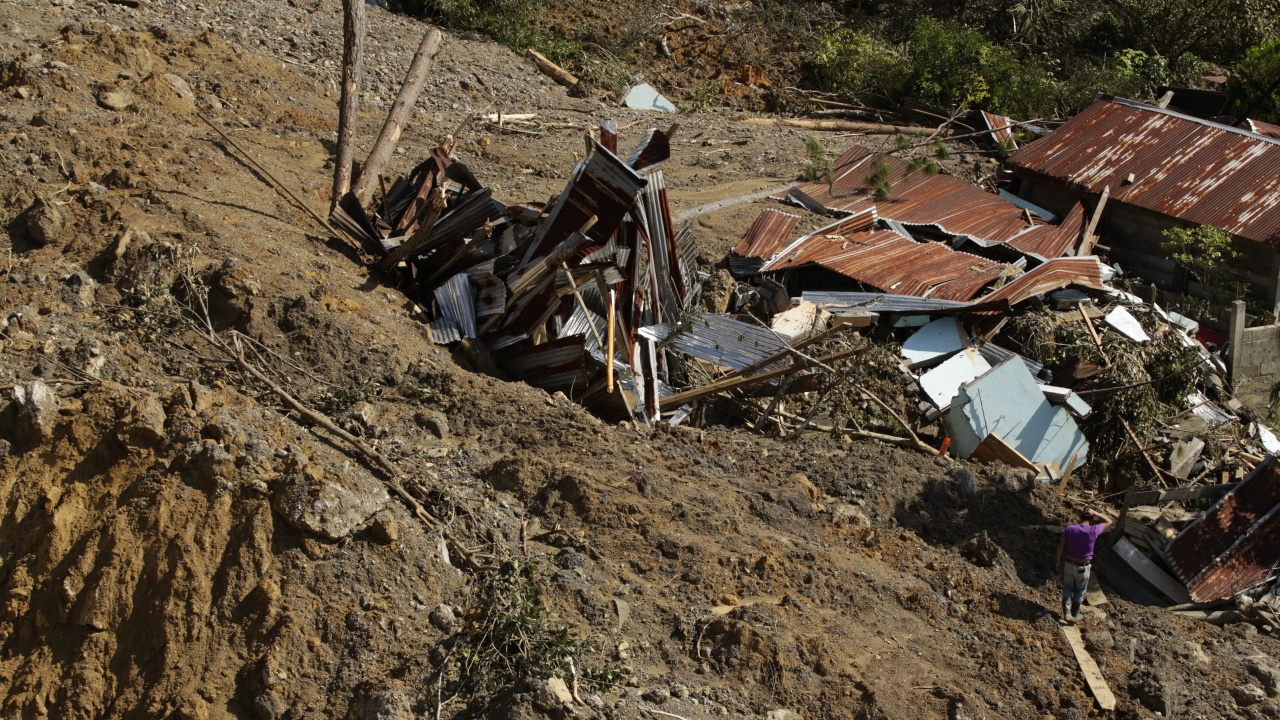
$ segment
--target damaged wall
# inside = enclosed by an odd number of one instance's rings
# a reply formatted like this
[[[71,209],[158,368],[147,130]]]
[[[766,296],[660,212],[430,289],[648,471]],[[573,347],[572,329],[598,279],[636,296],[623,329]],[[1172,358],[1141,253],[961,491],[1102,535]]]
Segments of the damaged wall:
[[[1248,328],[1244,328],[1244,312],[1234,312],[1231,330],[1231,377],[1237,398],[1246,405],[1268,416],[1273,416],[1270,406],[1273,391],[1280,383],[1280,324]]]

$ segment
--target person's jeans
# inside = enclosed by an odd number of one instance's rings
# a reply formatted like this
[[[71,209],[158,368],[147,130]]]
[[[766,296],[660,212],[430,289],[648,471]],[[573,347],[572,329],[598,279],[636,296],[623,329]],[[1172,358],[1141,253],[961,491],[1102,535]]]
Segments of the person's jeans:
[[[1069,561],[1064,561],[1063,568],[1063,605],[1070,603],[1078,606],[1083,600],[1091,574],[1091,564],[1080,565]]]

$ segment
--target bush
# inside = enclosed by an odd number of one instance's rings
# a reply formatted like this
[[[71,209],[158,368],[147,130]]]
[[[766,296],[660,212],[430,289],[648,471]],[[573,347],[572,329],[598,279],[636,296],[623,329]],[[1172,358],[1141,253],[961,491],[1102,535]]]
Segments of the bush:
[[[1274,123],[1280,122],[1280,38],[1251,48],[1228,80],[1227,91],[1229,111],[1240,117],[1249,117]]]
[[[581,54],[581,47],[547,31],[539,22],[539,12],[548,0],[393,0],[400,11],[429,18],[446,28],[483,33],[502,43],[518,50],[536,48],[555,61],[563,61]]]
[[[818,82],[827,89],[860,99],[873,99],[897,103],[904,94],[908,68],[894,47],[867,33],[853,30],[843,25],[837,25],[833,30],[819,38],[817,50],[809,58]]]

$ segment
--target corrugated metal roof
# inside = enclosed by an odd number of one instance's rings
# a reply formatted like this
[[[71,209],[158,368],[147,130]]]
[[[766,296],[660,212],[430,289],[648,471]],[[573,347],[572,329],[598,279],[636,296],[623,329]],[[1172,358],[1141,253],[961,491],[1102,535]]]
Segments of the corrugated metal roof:
[[[1105,186],[1111,187],[1111,199],[1193,223],[1211,225],[1257,242],[1280,244],[1280,140],[1128,100],[1104,97],[1046,137],[1024,147],[1006,161],[1015,172],[1092,194],[1100,194]],[[1129,174],[1136,176],[1132,184],[1124,183]]]
[[[1166,554],[1177,577],[1187,585],[1194,600],[1201,602],[1229,596],[1274,576],[1280,563],[1280,465],[1274,456],[1269,456],[1244,479],[1169,543]]]
[[[789,345],[791,338],[768,328],[735,320],[728,315],[714,314],[703,314],[692,317],[686,326],[673,333],[672,325],[663,323],[640,328],[639,334],[646,339],[662,343],[669,349],[736,370],[747,368],[776,354]]]
[[[1080,240],[1087,226],[1087,216],[1082,203],[1077,202],[1061,223],[1054,225],[1046,224],[1027,229],[1007,242],[1008,246],[1043,262],[1070,254]]]
[[[773,209],[766,209],[755,220],[744,238],[731,252],[743,258],[771,259],[776,252],[787,244],[791,234],[801,219],[798,215],[787,213]]]
[[[439,307],[442,319],[446,320],[458,328],[462,337],[473,338],[477,336],[476,313],[473,289],[468,274],[464,272],[456,274],[435,290],[433,294]]]
[[[927,313],[931,311],[947,310],[969,307],[968,302],[924,298],[900,294],[865,292],[831,292],[805,291],[801,294],[803,300],[820,305],[834,314],[853,311],[864,311],[882,313],[909,313],[916,312]]]
[[[830,184],[823,181],[804,183],[797,187],[806,197],[828,209],[849,212],[857,212],[875,207],[881,217],[895,220],[907,225],[932,226],[947,234],[961,236],[989,245],[1006,242],[1028,228],[1021,209],[996,195],[947,175],[930,175],[922,170],[908,173],[906,163],[897,157],[878,155],[868,148],[855,145],[834,162],[834,181]],[[886,198],[877,200],[867,179],[876,169],[881,160],[889,167],[888,182],[892,190]],[[775,196],[785,199],[787,194]]]
[[[1280,139],[1280,125],[1249,119],[1248,121],[1252,132],[1272,138]]]
[[[526,344],[495,356],[495,363],[513,378],[552,392],[559,390],[565,392],[571,399],[586,390],[591,385],[592,371],[600,368],[592,368],[581,336],[553,340],[537,345]]]
[[[1003,300],[1013,305],[1053,290],[1073,285],[1078,285],[1100,290],[1104,289],[1102,264],[1093,255],[1079,258],[1057,258],[1043,264],[979,299],[984,302]]]
[[[985,126],[992,131],[991,135],[994,141],[998,144],[1008,145],[1013,148],[1018,147],[1013,137],[1012,128],[1014,121],[1010,118],[993,114],[986,111],[979,111]]]
[[[858,220],[856,216],[826,227],[796,241],[763,267],[764,272],[778,271],[809,265],[819,265],[868,285],[899,294],[954,300],[968,300],[1005,271],[1007,266],[976,256],[956,251],[940,243],[911,241],[894,232],[881,230],[849,230],[847,226]]]

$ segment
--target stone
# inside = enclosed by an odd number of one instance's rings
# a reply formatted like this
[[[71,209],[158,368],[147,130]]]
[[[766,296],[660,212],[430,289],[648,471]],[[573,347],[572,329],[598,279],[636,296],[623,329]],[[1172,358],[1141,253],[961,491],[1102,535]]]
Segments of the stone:
[[[0,439],[0,458],[10,457],[11,452],[11,444],[9,440]]]
[[[1265,701],[1267,696],[1264,690],[1256,685],[1249,683],[1231,689],[1231,695],[1238,707],[1245,707]]]
[[[869,527],[872,523],[863,510],[854,505],[845,503],[836,503],[831,508],[833,523],[838,527],[850,526],[855,527]]]
[[[92,306],[98,283],[82,269],[74,272],[63,279],[63,298],[68,304],[79,308],[86,309]]]
[[[414,720],[411,701],[403,691],[396,689],[384,689],[372,693],[356,704],[350,716],[353,720]]]
[[[156,444],[165,439],[167,417],[162,403],[156,395],[147,393],[136,401],[123,422],[118,434],[122,442],[132,446],[148,446]]]
[[[398,542],[402,537],[399,525],[387,512],[382,512],[375,516],[374,520],[370,527],[370,531],[377,540],[384,544],[390,544]]]
[[[668,701],[672,696],[670,688],[660,686],[649,689],[641,695],[643,699],[654,704],[660,705]]]
[[[685,685],[681,683],[673,683],[670,688],[672,697],[679,699],[689,698],[690,694],[690,689]]]
[[[1002,487],[1009,492],[1021,492],[1034,487],[1036,474],[1035,471],[1023,468],[1014,468],[1006,471],[1003,476],[1002,483]]]
[[[962,555],[971,562],[980,567],[1002,569],[1011,579],[1017,576],[1016,565],[1010,557],[999,545],[992,541],[985,530],[964,543],[959,548]]]
[[[182,98],[190,102],[195,102],[195,96],[190,86],[185,79],[177,75],[170,73],[164,73],[163,77],[178,93]]]
[[[1280,696],[1280,667],[1270,656],[1259,654],[1244,658],[1244,664],[1249,673],[1259,680],[1270,698]]]
[[[557,678],[553,678],[537,683],[533,693],[533,705],[537,708],[544,711],[556,711],[572,706],[574,699],[563,679]]]
[[[42,246],[56,242],[63,232],[66,224],[66,214],[58,205],[44,197],[38,197],[26,214],[26,227],[29,235],[33,241]]]
[[[454,632],[458,628],[459,622],[455,610],[450,606],[446,604],[441,604],[432,610],[428,617],[429,622],[435,627],[443,632],[450,633]]]
[[[970,694],[961,694],[950,699],[948,707],[948,720],[986,720],[985,703],[981,698]]]
[[[283,716],[287,708],[284,702],[274,693],[270,691],[264,691],[253,699],[252,707],[255,716],[260,720],[275,720]]]
[[[120,90],[114,90],[101,93],[97,99],[98,104],[105,109],[119,112],[128,110],[136,105],[136,99],[132,94],[126,91]]]
[[[31,442],[38,443],[46,441],[51,437],[59,416],[60,404],[59,398],[46,384],[39,380],[34,380],[22,386],[16,386],[13,390],[18,406],[17,418],[19,428]]]
[[[415,413],[414,419],[417,424],[440,439],[446,438],[450,433],[450,427],[446,416],[442,412],[431,410],[421,410]]]
[[[333,542],[348,536],[367,523],[374,514],[384,509],[389,499],[384,486],[380,483],[356,473],[345,474],[339,478],[326,474],[313,463],[300,472],[291,473],[284,478],[273,498],[273,507],[290,526]]]
[[[775,709],[766,713],[766,720],[803,720],[803,716],[794,711],[787,709]]]
[[[1106,628],[1100,627],[1088,629],[1082,633],[1086,647],[1090,652],[1099,653],[1113,648],[1115,644],[1114,637]]]

